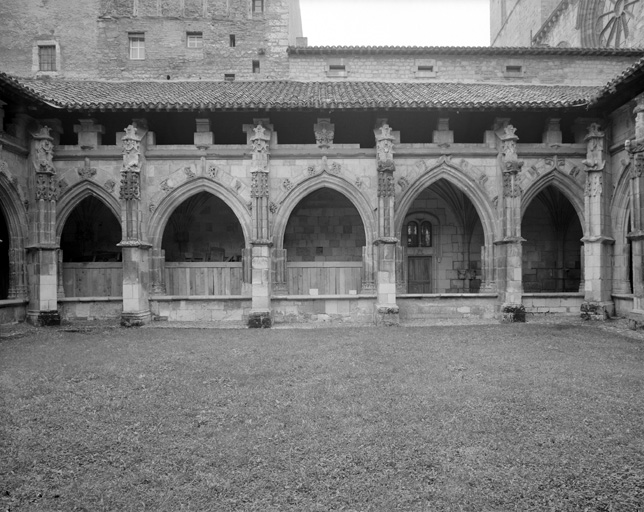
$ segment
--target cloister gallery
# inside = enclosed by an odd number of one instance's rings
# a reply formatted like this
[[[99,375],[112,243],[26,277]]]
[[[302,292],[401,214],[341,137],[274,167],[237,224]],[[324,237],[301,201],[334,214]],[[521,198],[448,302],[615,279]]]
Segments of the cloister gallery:
[[[180,77],[158,76],[160,64],[124,60],[119,66],[126,78],[79,76],[68,59],[69,73],[0,74],[0,320],[52,324],[62,320],[120,318],[123,325],[140,325],[154,320],[195,321],[262,327],[283,323],[323,322],[392,325],[446,318],[479,318],[518,321],[537,314],[568,314],[597,319],[629,315],[633,328],[642,324],[643,270],[644,50],[621,48],[496,48],[312,47],[290,37],[276,44],[281,53],[262,48],[276,74],[240,79],[233,74],[182,78],[181,58],[173,69]],[[99,16],[100,23],[123,29],[123,39],[137,52],[154,37],[128,31],[137,17]],[[186,34],[188,19],[165,19],[165,33]],[[270,33],[270,9],[257,22]],[[276,7],[275,20],[288,15]],[[198,40],[192,27],[186,41]]]

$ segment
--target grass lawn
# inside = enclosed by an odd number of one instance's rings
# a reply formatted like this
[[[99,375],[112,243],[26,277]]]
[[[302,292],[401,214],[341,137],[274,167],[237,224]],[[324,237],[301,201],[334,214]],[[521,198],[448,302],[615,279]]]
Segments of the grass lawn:
[[[514,511],[644,511],[644,342],[602,330],[591,324],[525,324],[480,326],[286,330],[102,329],[81,333],[46,328],[0,342],[0,510],[123,511],[237,510],[270,511]]]

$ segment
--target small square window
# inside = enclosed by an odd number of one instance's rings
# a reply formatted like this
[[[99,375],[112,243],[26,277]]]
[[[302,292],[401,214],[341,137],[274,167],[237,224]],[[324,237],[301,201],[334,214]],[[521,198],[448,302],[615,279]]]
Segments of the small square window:
[[[252,72],[255,73],[260,73],[260,61],[258,60],[253,60],[252,63]]]
[[[519,74],[522,72],[522,66],[518,65],[510,65],[506,66],[506,73],[510,73]]]
[[[347,77],[347,67],[345,61],[342,59],[338,59],[334,58],[327,61],[326,69],[326,73],[328,77]]]
[[[436,63],[434,59],[417,59],[415,62],[416,66],[415,77],[418,78],[434,78],[437,76],[436,69]]]
[[[229,39],[229,46],[231,47],[235,47],[236,45],[236,37],[234,34],[230,34]]]
[[[203,34],[200,32],[187,32],[187,48],[203,48]]]
[[[38,49],[39,67],[39,71],[56,71],[56,45],[48,45],[46,46],[39,46]]]
[[[252,12],[255,13],[263,13],[264,11],[264,0],[251,0],[252,4]]]
[[[227,81],[234,81],[235,79],[235,74],[229,73],[224,75],[224,80]]]
[[[129,36],[129,42],[130,60],[145,60],[145,39],[144,34],[140,33],[130,33]]]

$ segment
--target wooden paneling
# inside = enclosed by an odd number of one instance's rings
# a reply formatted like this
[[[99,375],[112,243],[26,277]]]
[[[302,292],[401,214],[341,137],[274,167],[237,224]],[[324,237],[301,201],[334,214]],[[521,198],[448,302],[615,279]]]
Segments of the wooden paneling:
[[[288,293],[292,295],[308,295],[311,289],[317,289],[319,295],[326,295],[349,294],[350,290],[355,290],[359,293],[361,289],[361,278],[362,262],[286,262]]]
[[[123,278],[121,262],[102,262],[70,263],[63,263],[63,286],[66,297],[117,297],[122,295],[122,284]]]
[[[169,295],[190,296],[221,295],[241,295],[242,283],[242,262],[233,263],[207,262],[167,262],[165,266],[166,293]]]

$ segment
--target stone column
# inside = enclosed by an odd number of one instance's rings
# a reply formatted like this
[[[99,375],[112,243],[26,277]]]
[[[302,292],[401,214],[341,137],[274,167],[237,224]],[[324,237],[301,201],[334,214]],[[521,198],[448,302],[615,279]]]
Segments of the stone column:
[[[501,133],[497,133],[500,144],[499,160],[502,183],[498,204],[500,212],[502,238],[495,242],[496,250],[498,290],[501,303],[501,322],[525,322],[525,309],[522,303],[522,244],[525,240],[521,236],[521,199],[522,191],[519,184],[519,175],[524,162],[518,159],[516,130],[512,125],[508,125],[503,128]]]
[[[611,298],[612,287],[611,272],[611,256],[614,239],[608,236],[610,225],[608,213],[609,207],[607,194],[603,193],[605,164],[604,157],[604,148],[605,134],[601,132],[598,124],[592,123],[585,139],[587,146],[587,157],[583,163],[586,171],[585,204],[585,235],[582,240],[584,244],[585,261],[584,268],[585,298],[581,308],[581,315],[583,319],[603,320],[614,314],[614,305]]]
[[[390,127],[385,121],[374,131],[376,139],[378,184],[378,237],[375,243],[376,277],[377,305],[376,303],[375,321],[377,325],[385,325],[390,326],[399,324],[399,310],[396,300],[396,245],[400,242],[394,233],[395,195],[395,187],[394,174],[395,170],[394,155],[394,144],[395,138]]]
[[[273,243],[270,237],[269,222],[269,147],[272,136],[272,127],[267,120],[256,119],[251,134],[248,126],[245,127],[249,135],[249,140],[252,150],[251,180],[252,218],[251,259],[251,291],[252,305],[248,320],[248,326],[252,328],[268,328],[272,326],[271,290],[271,278],[272,270],[271,251]]]
[[[96,149],[102,142],[102,134],[104,134],[104,126],[97,124],[95,119],[90,118],[88,119],[79,119],[79,125],[74,125],[74,132],[78,134],[78,144],[81,148],[86,150],[91,149]]]
[[[628,236],[631,242],[633,286],[633,292],[634,298],[633,309],[628,316],[629,328],[634,329],[644,328],[644,179],[643,175],[644,171],[644,96],[640,96],[637,100],[637,105],[634,111],[635,117],[635,140],[626,140],[626,148],[631,158],[631,181],[630,194],[632,231]]]
[[[206,149],[214,144],[214,135],[211,129],[210,124],[210,120],[207,118],[197,118],[196,121],[196,131],[194,134],[194,144],[197,148],[202,149]]]
[[[56,243],[56,204],[58,192],[58,184],[53,163],[53,138],[50,134],[50,128],[45,126],[31,135],[29,166],[36,176],[30,176],[30,189],[35,192],[35,203],[29,211],[30,243],[27,247],[27,264],[30,288],[27,321],[36,326],[61,324],[57,301],[58,285],[58,251],[59,247]]]
[[[149,251],[152,246],[143,240],[142,223],[143,218],[141,200],[141,177],[145,164],[144,156],[147,137],[147,127],[143,121],[137,121],[125,129],[125,134],[122,139],[123,162],[121,172],[120,199],[121,203],[122,240],[118,245],[122,250],[123,272],[123,309],[121,317],[121,325],[128,327],[142,325],[150,322],[151,316],[149,304]]]
[[[495,246],[494,244],[486,244],[481,247],[481,282],[480,293],[493,293],[497,291],[495,276],[494,252]]]

